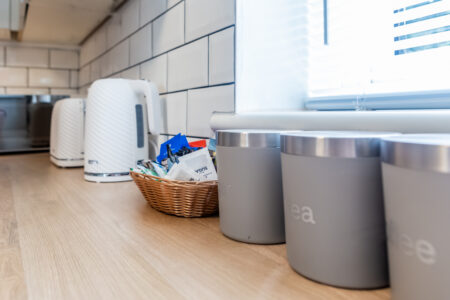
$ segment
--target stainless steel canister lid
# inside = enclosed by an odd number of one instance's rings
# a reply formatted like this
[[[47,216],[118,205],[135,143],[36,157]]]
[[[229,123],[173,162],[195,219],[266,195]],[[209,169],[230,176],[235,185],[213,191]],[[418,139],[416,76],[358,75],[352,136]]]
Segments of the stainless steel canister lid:
[[[384,138],[381,142],[381,151],[382,161],[389,164],[401,167],[426,171],[431,171],[443,173],[450,173],[450,134],[406,134],[406,135]]]
[[[355,158],[359,157],[378,157],[380,154],[380,138],[399,134],[396,133],[382,132],[346,131],[305,131],[296,133],[283,133],[281,136],[281,150],[283,153],[300,156],[323,157]]]
[[[245,129],[238,129],[236,130],[218,130],[216,133],[217,146],[233,147],[250,148],[280,148],[280,133],[283,131],[269,130]]]

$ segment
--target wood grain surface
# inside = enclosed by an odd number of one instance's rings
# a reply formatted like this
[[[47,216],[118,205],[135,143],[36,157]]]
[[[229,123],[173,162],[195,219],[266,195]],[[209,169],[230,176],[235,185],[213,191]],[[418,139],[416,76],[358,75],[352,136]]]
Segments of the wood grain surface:
[[[9,167],[5,164],[0,163],[0,299],[26,299],[26,289],[19,242],[16,218],[14,207],[10,172]]]
[[[187,219],[170,216],[154,211],[146,203],[133,182],[97,184],[84,181],[82,169],[61,169],[50,164],[47,153],[35,154],[0,156],[0,299],[229,299],[363,299],[374,300],[390,298],[389,290],[359,291],[340,289],[316,283],[302,277],[292,270],[287,263],[284,245],[265,246],[244,244],[230,240],[220,233],[218,217]]]

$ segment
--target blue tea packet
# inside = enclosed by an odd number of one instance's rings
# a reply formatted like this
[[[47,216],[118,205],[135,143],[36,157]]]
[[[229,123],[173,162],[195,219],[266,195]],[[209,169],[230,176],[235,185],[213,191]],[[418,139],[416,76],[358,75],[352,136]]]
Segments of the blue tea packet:
[[[168,157],[167,149],[167,145],[169,145],[172,152],[172,153],[176,153],[184,147],[189,148],[187,149],[192,149],[194,148],[190,147],[188,142],[186,136],[179,133],[179,134],[173,137],[166,142],[161,145],[160,149],[160,153],[158,157],[157,158],[158,163],[162,163],[160,162]]]
[[[211,151],[215,152],[216,150],[216,140],[214,139],[210,139],[209,141],[208,150]]]

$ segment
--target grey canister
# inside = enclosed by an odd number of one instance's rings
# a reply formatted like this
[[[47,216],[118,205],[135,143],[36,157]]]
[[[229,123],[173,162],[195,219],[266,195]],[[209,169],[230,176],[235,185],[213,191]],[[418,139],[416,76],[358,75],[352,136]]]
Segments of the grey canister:
[[[280,154],[280,132],[263,130],[221,130],[216,132],[217,144],[217,156],[219,200],[220,228],[224,235],[236,240],[249,243],[265,244],[284,243],[285,239]]]
[[[406,135],[382,140],[382,166],[388,239],[388,249],[393,300],[450,299],[450,236],[449,232],[450,224],[450,134],[426,135]]]
[[[389,285],[387,258],[379,147],[380,138],[391,133],[325,131],[321,132],[307,131],[298,133],[286,133],[281,136],[283,185],[286,231],[287,255],[291,267],[303,276],[322,283],[345,288],[364,289],[380,288]]]

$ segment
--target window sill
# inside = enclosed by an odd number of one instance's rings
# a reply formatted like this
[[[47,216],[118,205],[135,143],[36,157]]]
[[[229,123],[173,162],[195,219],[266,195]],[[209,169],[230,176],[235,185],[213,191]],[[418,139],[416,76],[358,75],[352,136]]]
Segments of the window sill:
[[[224,129],[268,129],[291,130],[356,130],[379,131],[392,131],[404,133],[450,133],[450,109],[444,110],[403,110],[381,111],[308,111],[282,112],[258,112],[238,113],[234,114],[230,113],[215,113],[210,120],[211,128],[215,130]]]

